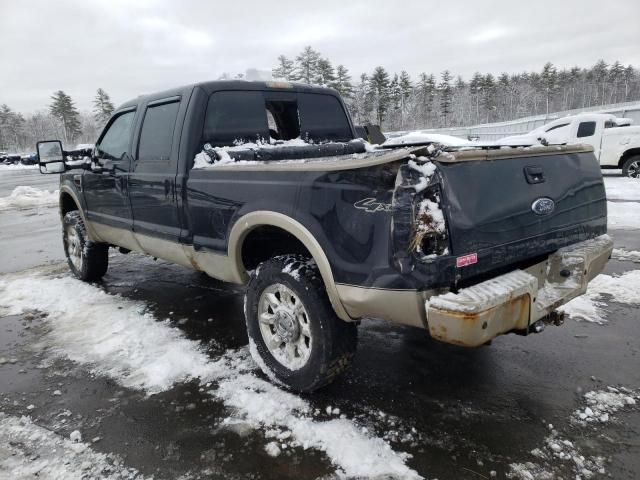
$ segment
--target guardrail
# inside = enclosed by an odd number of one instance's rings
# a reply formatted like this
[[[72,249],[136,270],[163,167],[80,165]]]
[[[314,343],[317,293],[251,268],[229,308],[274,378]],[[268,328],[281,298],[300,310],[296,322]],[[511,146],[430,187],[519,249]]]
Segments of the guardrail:
[[[635,125],[640,125],[640,102],[626,102],[622,103],[556,112],[548,114],[526,117],[510,121],[490,123],[466,127],[460,127],[419,130],[423,132],[440,133],[464,138],[477,137],[481,140],[496,140],[508,136],[526,133],[547,123],[558,118],[585,112],[598,113],[609,113],[621,117],[631,118]],[[389,132],[384,134],[391,138],[409,132]]]

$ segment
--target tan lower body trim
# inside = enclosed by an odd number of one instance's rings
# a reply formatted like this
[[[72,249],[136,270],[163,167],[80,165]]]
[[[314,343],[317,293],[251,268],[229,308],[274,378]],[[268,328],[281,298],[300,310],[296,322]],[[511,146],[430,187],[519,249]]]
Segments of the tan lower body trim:
[[[202,250],[195,250],[192,245],[187,245],[129,231],[125,229],[116,228],[95,222],[89,222],[97,241],[111,244],[146,254],[206,273],[210,276],[226,282],[238,283],[237,278],[234,274],[231,261],[228,256]]]
[[[355,318],[371,317],[383,319],[406,325],[423,328],[427,327],[425,308],[425,301],[433,292],[422,292],[414,290],[397,290],[370,288],[344,284],[336,284],[338,294],[343,305],[350,317]]]

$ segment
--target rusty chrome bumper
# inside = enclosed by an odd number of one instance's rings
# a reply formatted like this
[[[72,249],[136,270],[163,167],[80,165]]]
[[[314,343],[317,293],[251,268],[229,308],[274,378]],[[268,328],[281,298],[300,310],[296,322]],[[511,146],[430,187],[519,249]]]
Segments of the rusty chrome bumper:
[[[596,238],[563,248],[548,257],[545,261],[524,270],[516,270],[461,290],[457,293],[448,293],[430,297],[425,303],[428,328],[432,337],[441,341],[466,346],[479,346],[501,334],[513,331],[527,331],[532,324],[551,313],[557,308],[585,292],[589,281],[602,271],[612,252],[613,242],[607,234]]]

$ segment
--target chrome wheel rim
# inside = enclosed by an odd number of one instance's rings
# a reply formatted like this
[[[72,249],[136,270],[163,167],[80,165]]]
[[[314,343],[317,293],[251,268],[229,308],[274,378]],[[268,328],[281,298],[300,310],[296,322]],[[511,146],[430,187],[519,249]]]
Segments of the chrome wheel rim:
[[[303,304],[298,295],[285,285],[278,283],[269,286],[261,294],[258,306],[258,318],[261,335],[268,350],[279,363],[290,370],[297,370],[305,366],[310,356],[312,348],[312,338],[309,317]]]
[[[76,270],[80,271],[82,267],[83,258],[82,257],[82,248],[81,244],[80,237],[77,232],[73,226],[69,226],[66,230],[66,243],[67,253],[70,260]]]
[[[640,161],[633,161],[629,166],[627,170],[627,176],[633,178],[640,178]]]

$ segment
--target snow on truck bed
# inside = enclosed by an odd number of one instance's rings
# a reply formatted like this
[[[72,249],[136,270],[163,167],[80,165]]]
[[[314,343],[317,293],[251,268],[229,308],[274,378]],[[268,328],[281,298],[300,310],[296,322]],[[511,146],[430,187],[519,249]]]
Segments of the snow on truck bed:
[[[199,343],[186,338],[167,322],[159,321],[149,312],[146,304],[107,293],[97,287],[74,279],[67,275],[55,277],[40,270],[0,276],[0,314],[19,314],[34,310],[46,312],[49,330],[43,342],[50,354],[67,358],[84,366],[92,373],[112,378],[125,387],[141,390],[150,395],[170,389],[175,384],[198,378],[207,388],[208,394],[222,402],[230,410],[230,415],[264,432],[265,436],[289,447],[311,448],[324,452],[340,476],[359,477],[392,476],[409,479],[422,478],[405,464],[411,455],[394,451],[387,441],[368,432],[353,421],[343,416],[329,418],[314,411],[309,402],[301,397],[283,390],[256,375],[256,368],[247,348],[227,351],[221,358],[210,358]],[[271,444],[268,454],[278,454]]]

